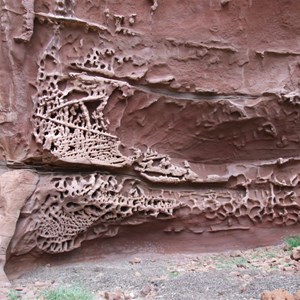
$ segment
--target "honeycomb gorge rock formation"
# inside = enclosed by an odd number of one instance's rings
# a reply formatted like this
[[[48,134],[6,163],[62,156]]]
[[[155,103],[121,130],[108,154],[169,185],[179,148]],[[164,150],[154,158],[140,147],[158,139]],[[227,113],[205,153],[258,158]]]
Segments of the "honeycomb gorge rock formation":
[[[299,231],[300,193],[300,90],[300,1],[296,0],[200,0],[1,0],[0,161],[1,262],[10,278],[36,263],[56,261],[67,262],[131,251],[205,251],[254,246],[276,242],[284,235]]]

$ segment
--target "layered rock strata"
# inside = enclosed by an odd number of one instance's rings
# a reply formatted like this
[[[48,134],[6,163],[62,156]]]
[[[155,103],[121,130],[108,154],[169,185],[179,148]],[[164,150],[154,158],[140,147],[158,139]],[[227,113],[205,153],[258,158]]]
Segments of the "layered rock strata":
[[[268,0],[140,1],[119,1],[33,0],[11,1],[1,0],[0,156],[2,168],[0,197],[5,206],[7,202],[5,187],[11,184],[10,173],[17,177],[10,201],[18,203],[18,207],[8,205],[7,214],[15,216],[10,228],[16,229],[7,251],[7,257],[64,253],[85,245],[88,240],[129,235],[138,228],[147,228],[163,246],[166,235],[176,233],[176,239],[181,243],[181,235],[188,233],[192,240],[218,239],[218,233],[234,232],[235,239],[250,234],[259,235],[261,228],[290,228],[290,232],[299,230],[300,115],[299,66],[300,3],[296,1],[275,1],[271,10]],[[23,188],[23,180],[27,175],[29,185]],[[31,171],[10,171],[13,167]]]

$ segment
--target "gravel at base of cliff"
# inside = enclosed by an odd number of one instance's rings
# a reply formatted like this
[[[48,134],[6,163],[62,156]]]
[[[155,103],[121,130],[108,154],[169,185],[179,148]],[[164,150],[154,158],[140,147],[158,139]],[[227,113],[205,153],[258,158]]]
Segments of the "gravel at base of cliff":
[[[94,293],[96,299],[122,300],[129,299],[161,299],[168,300],[201,299],[205,300],[214,299],[226,299],[231,300],[240,299],[259,299],[262,292],[266,290],[271,290],[282,288],[293,294],[300,289],[300,263],[290,259],[290,252],[282,246],[267,247],[244,251],[232,251],[224,253],[202,255],[198,256],[194,255],[148,254],[140,253],[133,257],[123,256],[90,262],[84,262],[70,265],[58,266],[44,266],[12,282],[12,287],[1,290],[3,296],[15,288],[22,299],[43,299],[39,296],[41,291],[59,286],[81,286]]]

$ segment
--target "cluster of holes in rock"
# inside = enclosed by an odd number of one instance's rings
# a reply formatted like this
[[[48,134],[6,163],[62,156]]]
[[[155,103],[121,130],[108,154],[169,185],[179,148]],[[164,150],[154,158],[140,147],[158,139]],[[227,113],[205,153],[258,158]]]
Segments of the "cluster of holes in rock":
[[[87,105],[79,103],[54,110],[60,105],[66,102],[75,101],[83,97],[95,96],[101,99],[106,97],[106,90],[102,87],[97,90],[97,85],[85,87],[83,83],[78,83],[79,90],[66,94],[60,87],[61,77],[59,73],[55,73],[57,62],[54,56],[54,48],[41,60],[38,77],[39,89],[37,97],[38,101],[34,117],[36,138],[43,144],[47,144],[47,136],[55,137],[49,149],[67,157],[84,157],[88,152],[90,157],[100,157],[104,160],[115,155],[111,152],[118,139],[97,134],[92,130],[104,131],[105,124],[97,124],[91,114],[98,106],[96,100]],[[170,217],[174,211],[173,201],[142,196],[136,199],[134,197],[124,196],[115,190],[119,188],[114,185],[113,189],[97,189],[90,195],[83,192],[86,187],[82,182],[82,178],[78,177],[78,190],[74,191],[69,181],[74,179],[60,179],[65,186],[62,190],[59,185],[55,186],[58,192],[46,198],[41,217],[40,235],[38,241],[40,248],[52,252],[66,251],[76,246],[78,236],[99,221],[106,223],[117,223],[135,213],[156,217],[165,215]],[[253,223],[268,222],[290,225],[299,222],[299,206],[295,200],[295,192],[282,191],[274,196],[267,199],[267,203],[258,199],[246,198],[239,201],[231,197],[202,197],[200,202],[198,198],[192,207],[192,212],[204,213],[207,219],[217,219],[222,221],[231,216],[237,218],[248,216]],[[102,64],[100,52],[94,49],[94,56],[89,55],[83,65],[87,67],[112,70],[109,64]],[[65,124],[53,123],[48,119],[57,120]],[[76,137],[65,141],[69,134]],[[70,128],[67,123],[72,123],[76,128]],[[89,193],[93,189],[93,185],[88,188]],[[296,96],[291,101],[298,101]],[[39,115],[47,117],[39,119]],[[88,147],[94,149],[89,152]],[[161,211],[157,212],[157,205]],[[72,201],[66,200],[71,197]],[[101,144],[98,149],[97,144]]]
[[[91,71],[98,71],[106,73],[110,75],[114,75],[113,66],[113,60],[112,58],[115,53],[116,52],[112,49],[105,48],[107,49],[92,48],[92,51],[85,56],[82,62],[78,61],[71,63],[71,66],[76,68],[91,69]]]
[[[132,190],[127,192],[123,191],[122,183],[118,182],[115,177],[96,174],[85,177],[80,176],[55,178],[51,181],[56,191],[47,194],[39,212],[39,226],[37,232],[37,244],[40,249],[51,253],[68,251],[80,245],[77,240],[79,235],[81,242],[82,235],[96,226],[100,224],[104,224],[104,229],[100,232],[101,236],[110,230],[110,225],[117,225],[131,217],[137,216],[139,217],[168,218],[173,215],[173,211],[177,204],[176,201],[158,196],[148,196],[141,192],[136,193]],[[97,231],[94,236],[97,237]]]
[[[223,221],[229,218],[235,218],[237,219],[247,217],[253,224],[262,223],[272,223],[278,225],[292,225],[298,223],[300,219],[300,206],[297,201],[296,193],[288,187],[287,188],[277,187],[273,185],[274,194],[262,199],[240,195],[236,192],[229,191],[227,192],[211,192],[201,195],[201,202],[199,199],[191,197],[185,207],[189,207],[189,212],[185,213],[188,215],[193,214],[198,215],[203,214],[206,219]],[[255,184],[251,189],[256,189]]]
[[[257,199],[240,194],[236,191],[199,193],[197,197],[194,193],[190,193],[190,198],[180,196],[180,192],[169,192],[167,198],[161,194],[160,196],[146,195],[142,188],[135,183],[130,189],[112,175],[103,175],[99,173],[95,173],[85,176],[66,176],[53,178],[51,183],[54,191],[46,195],[39,214],[39,224],[37,242],[39,248],[47,252],[57,252],[68,251],[79,246],[86,233],[101,225],[101,229],[95,230],[92,238],[109,234],[112,227],[114,231],[125,221],[132,220],[136,217],[141,218],[146,221],[147,217],[159,219],[172,219],[178,217],[177,212],[185,208],[190,208],[185,214],[185,218],[190,215],[204,216],[208,222],[212,221],[215,223],[222,222],[231,218],[239,219],[246,217],[254,224],[269,222],[278,225],[292,225],[299,222],[300,207],[297,201],[295,192],[287,188],[273,187],[274,194],[265,199]]]
[[[34,136],[39,143],[43,144],[45,149],[49,150],[56,156],[60,158],[90,158],[109,162],[113,164],[123,163],[124,159],[118,149],[119,142],[117,138],[111,135],[103,135],[102,132],[107,132],[108,121],[104,118],[103,111],[106,105],[109,96],[116,87],[112,87],[110,83],[104,82],[101,84],[97,83],[83,82],[79,80],[70,80],[73,88],[66,88],[65,77],[61,75],[57,72],[58,66],[58,61],[55,55],[57,48],[52,46],[52,49],[46,52],[40,61],[38,76],[38,92],[35,101],[35,112],[33,116],[34,128]],[[63,90],[60,89],[60,82],[63,82]]]
[[[115,55],[115,50],[110,48],[106,48],[102,49],[98,48],[92,48],[90,53],[87,54],[82,60],[78,60],[70,64],[73,68],[78,69],[89,72],[94,72],[99,73],[105,76],[111,77],[116,75],[115,71],[120,69],[123,64],[130,63],[136,68],[140,65],[135,63],[132,55]]]

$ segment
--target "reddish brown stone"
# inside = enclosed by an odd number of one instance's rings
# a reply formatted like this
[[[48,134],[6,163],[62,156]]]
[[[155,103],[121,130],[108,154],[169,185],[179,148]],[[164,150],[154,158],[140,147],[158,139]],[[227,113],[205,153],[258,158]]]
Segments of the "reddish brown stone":
[[[261,296],[261,300],[295,300],[299,299],[299,291],[294,295],[290,294],[290,293],[283,289],[276,289],[278,290],[271,291],[267,291],[263,292]]]
[[[268,0],[214,0],[116,1],[13,0],[1,2],[0,87],[0,147],[1,173],[8,168],[34,168],[39,174],[40,182],[30,199],[24,194],[21,198],[24,203],[14,236],[8,251],[12,262],[19,255],[37,256],[58,253],[63,261],[64,253],[83,246],[104,252],[110,251],[109,243],[114,243],[116,249],[125,249],[127,240],[137,245],[144,239],[159,247],[175,251],[185,249],[197,251],[261,245],[276,241],[286,234],[299,231],[299,152],[300,148],[299,37],[300,32],[299,1],[274,1],[271,8]],[[15,223],[20,207],[10,207],[17,215],[6,217],[10,224]],[[12,235],[12,226],[0,228],[0,235]],[[17,273],[13,262],[6,270]],[[101,237],[100,242],[86,242]],[[118,236],[110,242],[104,238]],[[21,186],[15,193],[22,194]]]
[[[292,259],[298,261],[300,260],[300,247],[296,247],[292,250],[291,257]]]

